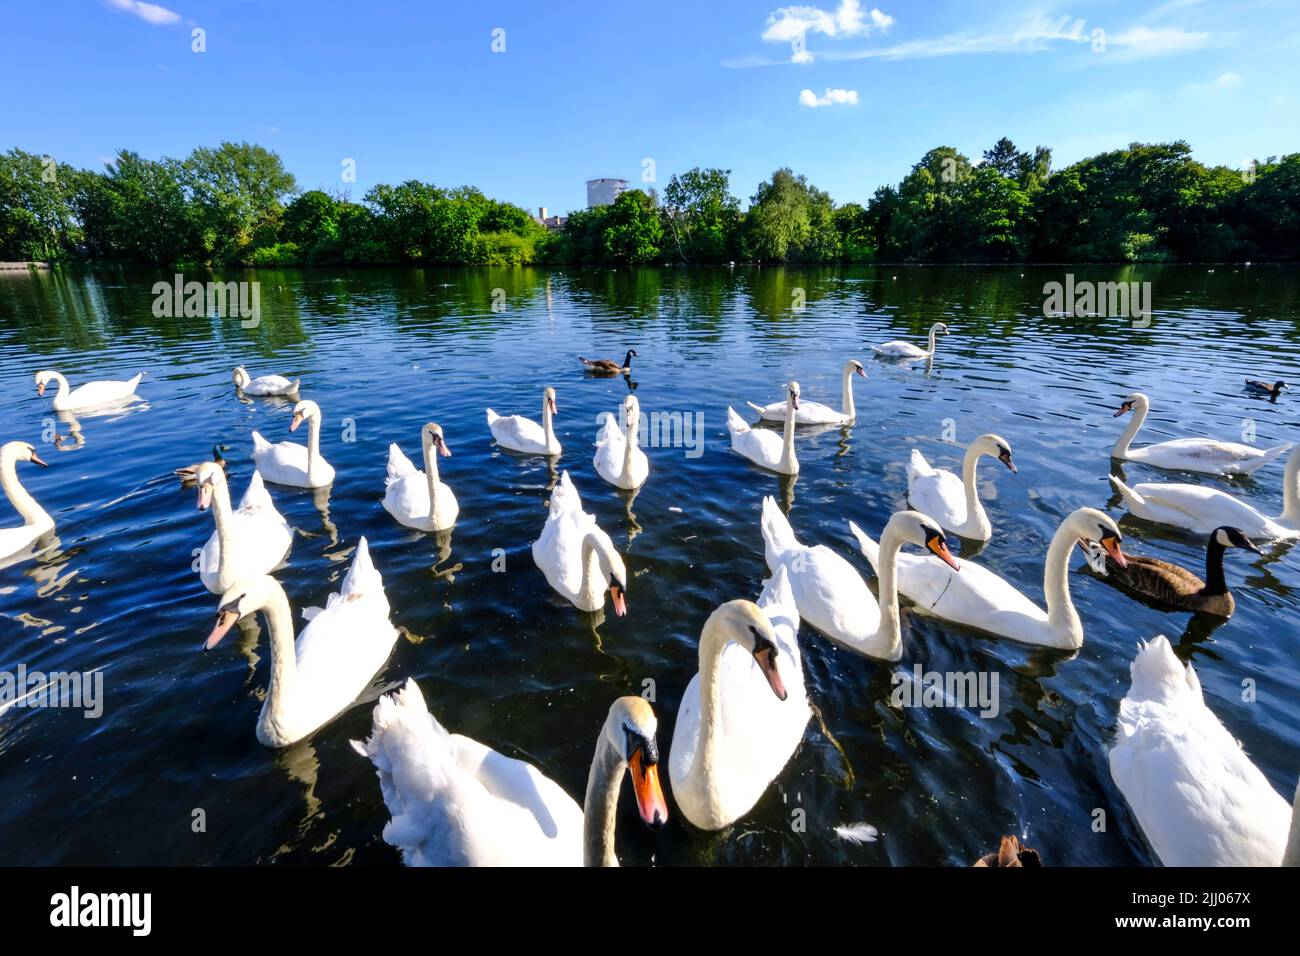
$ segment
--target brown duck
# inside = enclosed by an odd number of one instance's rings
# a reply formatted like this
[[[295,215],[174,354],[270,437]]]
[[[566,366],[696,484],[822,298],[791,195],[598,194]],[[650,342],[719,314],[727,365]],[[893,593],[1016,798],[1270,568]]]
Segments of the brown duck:
[[[973,867],[1043,867],[1038,851],[1024,846],[1015,835],[1005,835],[1001,839],[998,851],[987,854],[974,863]]]
[[[638,353],[633,349],[628,349],[622,364],[610,359],[588,359],[579,355],[579,359],[589,371],[602,374],[628,374],[631,370],[632,358],[637,357]]]
[[[174,474],[181,478],[183,486],[194,482],[197,471],[202,462],[198,462],[174,470]],[[211,460],[218,464],[224,472],[228,472],[228,463],[224,458],[218,445],[212,447],[213,456]]]
[[[1290,386],[1284,381],[1280,380],[1271,385],[1265,381],[1246,379],[1245,382],[1247,389],[1256,393],[1267,395],[1274,401],[1280,396],[1283,390],[1289,390]]]
[[[1206,577],[1204,581],[1186,568],[1158,559],[1125,554],[1129,564],[1122,568],[1093,542],[1081,543],[1093,570],[1121,589],[1147,598],[1169,607],[1228,618],[1235,610],[1235,601],[1227,586],[1223,569],[1224,550],[1234,547],[1246,549],[1259,554],[1260,550],[1241,530],[1234,527],[1222,526],[1211,533],[1207,544]]]

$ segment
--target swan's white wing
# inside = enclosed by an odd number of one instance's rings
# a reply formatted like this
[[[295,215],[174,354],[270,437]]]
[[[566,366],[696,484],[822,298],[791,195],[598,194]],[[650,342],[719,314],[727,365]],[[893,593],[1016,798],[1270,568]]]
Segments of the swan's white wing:
[[[276,395],[291,391],[295,383],[283,376],[272,374],[258,377],[253,379],[242,389],[246,394],[259,395]]]
[[[140,380],[140,375],[125,381],[96,381],[87,383],[69,391],[66,403],[67,407],[87,408],[119,401],[130,396],[135,392]]]
[[[262,449],[255,449],[253,456],[256,468],[268,480],[282,484],[297,485],[307,480],[308,452],[305,446],[289,441],[282,441]],[[254,432],[255,439],[261,437]]]
[[[499,444],[518,450],[532,450],[546,447],[545,432],[542,426],[536,422],[519,415],[498,417],[490,422],[491,431]]]
[[[800,551],[787,551],[782,556],[782,562],[788,573],[799,614],[810,625],[828,636],[856,645],[868,641],[875,635],[880,623],[879,605],[860,574],[847,560],[825,546],[820,545]]]
[[[1255,470],[1290,447],[1286,445],[1264,450],[1238,443],[1201,438],[1186,438],[1162,442],[1130,450],[1130,458],[1160,467],[1226,474],[1247,473]]]
[[[898,590],[915,603],[919,609],[939,617],[1002,636],[1031,643],[1045,643],[1041,639],[1047,620],[1046,612],[999,575],[973,562],[961,561],[961,571],[955,571],[937,557],[900,552],[898,556]]]
[[[913,450],[913,459],[909,467],[909,500],[913,508],[933,518],[945,528],[952,530],[964,526],[968,516],[965,497],[965,489],[961,479],[950,471],[932,469],[918,451]],[[919,464],[928,469],[928,473],[918,470],[913,476],[913,470]]]
[[[1144,505],[1136,507],[1134,502],[1129,502],[1130,510],[1142,517],[1207,534],[1219,526],[1228,525],[1240,528],[1249,536],[1277,537],[1287,531],[1248,503],[1220,490],[1196,485],[1176,483],[1141,483],[1131,489],[1144,498]]]
[[[415,465],[402,451],[396,443],[390,443],[389,454],[387,469],[387,481],[390,483],[407,475],[417,472]]]
[[[924,357],[927,353],[922,349],[909,342],[898,340],[894,340],[878,346],[872,345],[873,350],[878,354],[894,357]]]

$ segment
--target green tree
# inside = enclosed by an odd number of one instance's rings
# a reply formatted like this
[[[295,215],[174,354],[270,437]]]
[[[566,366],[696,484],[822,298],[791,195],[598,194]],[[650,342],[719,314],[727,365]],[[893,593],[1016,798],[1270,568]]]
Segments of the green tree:
[[[812,262],[833,260],[839,256],[839,236],[834,223],[833,204],[828,194],[808,184],[804,176],[796,176],[788,167],[776,171],[770,180],[761,183],[752,199],[743,228],[743,246],[749,258],[773,262],[798,261]]]
[[[175,264],[195,260],[201,253],[194,214],[171,164],[145,159],[135,152],[122,150],[102,173],[84,173],[76,195],[75,206],[83,227],[87,254],[93,258],[132,260],[161,264]]]
[[[258,245],[274,243],[285,201],[297,190],[296,180],[284,167],[278,155],[260,146],[223,142],[217,148],[197,147],[183,162],[169,161],[195,209],[201,245],[208,257],[218,262],[238,262]]]
[[[742,219],[738,200],[730,192],[730,170],[695,167],[685,173],[673,176],[665,190],[663,210],[665,245],[669,255],[678,261],[690,263],[714,263],[729,260],[736,255],[737,230]]]
[[[81,241],[81,231],[75,212],[73,200],[84,174],[47,158],[14,149],[0,155],[0,259],[27,261],[44,261],[65,259],[76,255]]]
[[[604,222],[602,243],[605,261],[620,264],[642,264],[652,262],[659,258],[663,239],[663,227],[653,196],[638,190],[629,190],[619,195],[609,210]]]

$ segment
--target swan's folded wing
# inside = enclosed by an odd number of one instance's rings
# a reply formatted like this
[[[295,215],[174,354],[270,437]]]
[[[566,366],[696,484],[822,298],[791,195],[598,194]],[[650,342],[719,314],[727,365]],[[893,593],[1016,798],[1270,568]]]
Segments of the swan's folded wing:
[[[961,480],[950,471],[932,469],[929,475],[919,477],[909,483],[909,500],[913,508],[931,517],[950,530],[965,523],[967,516],[964,487]]]
[[[392,482],[416,471],[415,466],[408,457],[404,454],[396,443],[391,443],[389,449],[389,455],[387,467],[387,484],[391,484]]]
[[[474,777],[487,793],[497,800],[507,803],[529,814],[543,839],[556,839],[575,829],[580,833],[582,826],[582,811],[573,799],[532,764],[505,756],[468,737],[452,735],[451,740],[455,762],[461,771]]]
[[[239,512],[250,513],[260,511],[265,511],[278,514],[270,495],[259,472],[254,471],[247,488],[239,504]]]
[[[624,435],[619,431],[616,418],[612,413],[606,412],[602,414],[602,428],[598,433],[596,443],[597,447],[613,446],[620,446]]]
[[[729,431],[734,439],[737,436],[750,431],[750,426],[736,413],[732,407],[728,406],[727,411],[727,423]]]
[[[929,463],[922,453],[917,449],[912,448],[907,469],[907,473],[910,480],[920,477],[926,477],[934,474],[935,470]]]

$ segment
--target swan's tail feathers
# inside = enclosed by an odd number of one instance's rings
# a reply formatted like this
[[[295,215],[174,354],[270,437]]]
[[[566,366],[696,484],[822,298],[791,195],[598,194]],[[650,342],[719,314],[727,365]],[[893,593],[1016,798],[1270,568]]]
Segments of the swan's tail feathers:
[[[550,504],[550,513],[561,513],[567,511],[581,511],[581,502],[579,494],[566,469],[561,475],[559,482],[552,492]]]
[[[239,505],[240,510],[249,509],[266,509],[275,510],[274,505],[269,493],[265,487],[261,473],[255,470]]]
[[[147,372],[141,371],[131,379],[128,381],[133,391],[139,385],[146,373]]]
[[[762,591],[756,604],[775,625],[781,621],[788,623],[792,632],[797,632],[800,622],[796,601],[786,565],[781,563],[771,578],[764,582]]]
[[[1263,454],[1263,459],[1261,465],[1277,458],[1287,453],[1294,447],[1294,443],[1284,443],[1284,444],[1265,450]]]
[[[602,447],[608,444],[612,441],[616,441],[621,434],[618,428],[617,423],[616,416],[609,412],[604,412],[601,416],[602,427],[598,434],[596,443],[597,447]]]
[[[877,354],[887,354],[888,350],[876,345],[872,345],[871,347],[873,351]]]
[[[404,454],[396,443],[391,443],[389,449],[389,456],[387,466],[387,483],[390,483],[416,471],[415,466],[408,457]]]
[[[291,383],[288,390],[290,394],[296,394],[300,391],[301,379],[297,378]]]
[[[254,455],[269,450],[272,446],[258,431],[254,430],[251,435],[254,447]]]
[[[753,410],[761,416],[765,413],[766,409],[764,407],[752,402],[746,401],[746,404]]]
[[[367,540],[363,535],[359,541],[349,570],[343,581],[338,595],[345,599],[353,595],[360,597],[384,596],[382,577],[373,564],[370,554]]]
[[[727,414],[727,421],[728,429],[733,438],[738,435],[750,431],[750,426],[728,405]]]
[[[1130,505],[1144,506],[1146,502],[1144,497],[1133,489],[1125,484],[1122,480],[1112,474],[1108,479],[1112,485]]]
[[[1184,699],[1190,693],[1194,693],[1198,704],[1202,699],[1200,684],[1192,667],[1181,662],[1174,652],[1169,640],[1162,634],[1147,642],[1139,644],[1139,651],[1130,666],[1132,684],[1125,699],[1132,701],[1160,701],[1168,703]]]
[[[935,470],[929,463],[921,452],[917,449],[912,449],[907,469],[907,473],[909,480],[921,477],[928,477],[935,474]]]
[[[772,496],[765,496],[762,506],[761,529],[766,549],[770,554],[778,555],[788,550],[801,548],[792,527]]]
[[[849,529],[857,541],[860,549],[874,570],[878,573],[879,544],[871,538],[853,521],[849,521]]]
[[[490,427],[502,417],[489,407],[486,411],[487,422]]]

